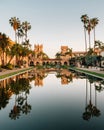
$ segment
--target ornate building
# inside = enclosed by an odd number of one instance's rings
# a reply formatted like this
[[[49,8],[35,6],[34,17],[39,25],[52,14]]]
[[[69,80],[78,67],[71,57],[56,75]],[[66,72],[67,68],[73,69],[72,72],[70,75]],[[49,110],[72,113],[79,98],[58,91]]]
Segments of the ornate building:
[[[64,64],[69,65],[69,60],[71,56],[68,54],[69,49],[68,46],[61,46],[61,54],[60,58],[53,58],[55,59],[49,58],[51,59],[48,58],[44,59],[43,56],[44,52],[43,49],[43,45],[42,44],[38,45],[40,44],[35,45],[37,44],[34,45],[34,50],[35,56],[32,56],[32,54],[29,58],[29,64],[39,65],[37,64],[41,65],[46,64],[57,64],[66,65]]]
[[[84,51],[73,51],[67,46],[61,46],[60,48],[60,52],[58,54],[59,57],[53,59],[51,58],[45,58],[44,59],[43,54],[45,54],[43,50],[43,46],[41,43],[40,45],[38,44],[36,45],[35,43],[34,48],[34,54],[36,55],[30,55],[29,60],[29,64],[30,66],[32,62],[33,65],[41,65],[50,64],[54,64],[61,65],[59,64],[64,65],[69,65],[70,63],[70,59],[74,57],[77,57],[86,55],[86,52]],[[98,49],[95,50],[95,51],[97,55],[100,55],[104,57],[103,54],[104,56],[104,51],[102,51]]]

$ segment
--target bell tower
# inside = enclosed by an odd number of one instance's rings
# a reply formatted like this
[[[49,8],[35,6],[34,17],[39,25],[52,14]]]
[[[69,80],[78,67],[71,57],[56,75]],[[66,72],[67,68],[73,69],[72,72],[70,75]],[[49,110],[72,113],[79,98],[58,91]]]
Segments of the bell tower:
[[[41,44],[42,45],[36,44],[38,45],[35,44],[34,46],[35,58],[41,58],[41,54],[40,56],[41,52],[43,52],[43,45]]]

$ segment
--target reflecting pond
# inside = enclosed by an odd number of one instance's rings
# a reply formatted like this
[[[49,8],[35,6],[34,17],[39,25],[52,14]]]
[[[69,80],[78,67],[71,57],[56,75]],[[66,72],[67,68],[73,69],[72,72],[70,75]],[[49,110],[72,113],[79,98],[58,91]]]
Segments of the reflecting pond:
[[[3,80],[0,81],[0,129],[3,130],[7,130],[11,129],[16,130],[52,130],[103,130],[104,128],[104,80],[99,79],[86,75],[69,71],[64,69],[64,70],[57,71],[41,70],[42,71],[37,70],[33,70],[17,76],[14,76],[10,78]]]

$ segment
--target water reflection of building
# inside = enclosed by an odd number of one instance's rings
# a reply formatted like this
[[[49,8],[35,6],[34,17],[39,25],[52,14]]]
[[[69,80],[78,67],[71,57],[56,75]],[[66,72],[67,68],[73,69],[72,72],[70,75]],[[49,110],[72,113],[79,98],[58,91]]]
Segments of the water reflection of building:
[[[68,84],[72,81],[73,77],[72,73],[69,71],[65,69],[63,69],[60,74],[61,74],[61,84],[63,85]]]
[[[35,80],[34,85],[37,86],[43,86],[43,80],[45,73],[40,71],[37,73],[36,71],[35,76]]]
[[[55,72],[56,73],[56,77],[61,79],[61,84],[66,85],[64,84],[69,84],[72,80],[72,79],[76,77],[75,74],[66,69],[59,69],[61,70],[57,69],[59,70],[55,69],[44,69],[38,70],[40,69],[36,70],[34,68],[34,72],[33,70],[29,72],[29,77],[33,79],[34,81],[34,85],[37,86],[43,86],[43,81],[45,77],[47,77],[48,74],[52,72]]]
[[[28,78],[34,80],[34,85],[37,86],[43,86],[43,80],[46,76],[46,74],[44,70],[42,69],[38,70],[40,69],[36,70],[38,69],[33,69],[35,70],[30,71],[28,76],[30,77]]]
[[[70,71],[66,69],[62,69],[59,71],[57,71],[56,77],[59,78],[61,78],[61,84],[64,85],[68,84],[73,81],[73,78],[76,78],[76,75]]]

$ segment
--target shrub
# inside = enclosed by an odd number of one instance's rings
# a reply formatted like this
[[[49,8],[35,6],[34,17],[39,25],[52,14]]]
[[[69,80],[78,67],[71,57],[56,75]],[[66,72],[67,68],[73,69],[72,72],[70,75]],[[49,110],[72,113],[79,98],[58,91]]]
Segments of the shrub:
[[[9,70],[13,69],[13,65],[12,64],[8,64],[4,67],[7,69],[11,69]]]

